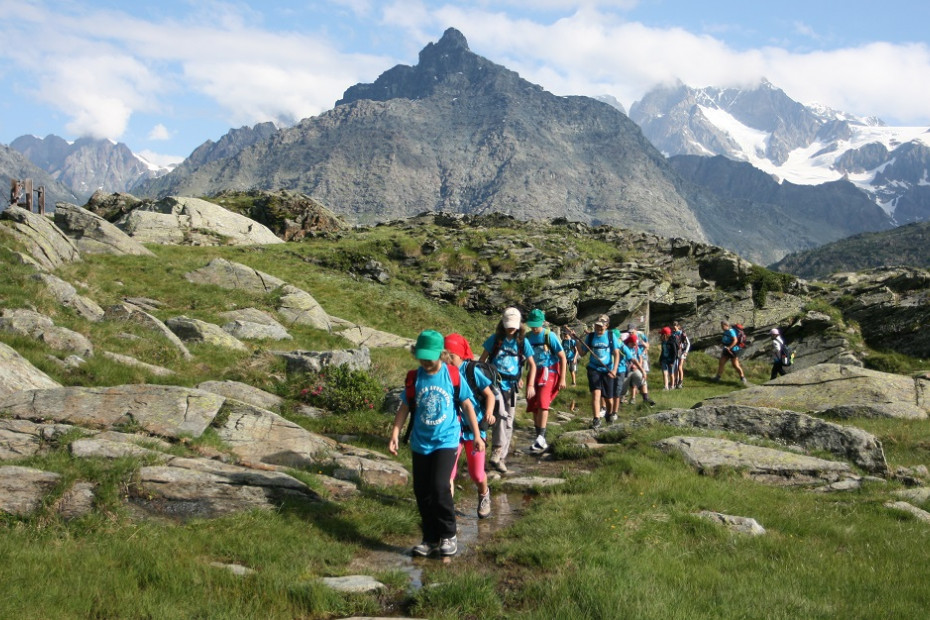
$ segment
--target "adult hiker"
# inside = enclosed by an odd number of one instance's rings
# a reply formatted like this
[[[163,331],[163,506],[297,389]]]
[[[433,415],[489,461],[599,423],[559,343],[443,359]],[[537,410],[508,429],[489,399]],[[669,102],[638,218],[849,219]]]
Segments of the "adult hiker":
[[[777,327],[770,330],[772,338],[772,356],[773,364],[772,366],[770,380],[774,380],[777,376],[786,374],[784,363],[786,358],[785,353],[787,346]]]
[[[727,361],[729,361],[738,374],[742,383],[747,383],[745,376],[738,359],[742,350],[738,330],[730,325],[727,320],[722,320],[720,324],[723,331],[721,342],[723,346],[719,360],[717,373],[713,380],[715,382],[720,382]]]
[[[545,313],[540,309],[534,309],[529,313],[526,323],[530,330],[526,338],[534,352],[533,357],[536,367],[534,396],[527,399],[527,412],[533,415],[536,438],[529,448],[530,453],[542,453],[548,448],[546,437],[549,408],[560,390],[566,388],[567,359],[559,338],[549,329],[545,327]]]
[[[679,345],[677,340],[674,336],[671,328],[667,326],[660,329],[660,336],[661,350],[659,360],[661,369],[663,374],[664,390],[674,389],[675,385],[676,377],[677,362],[679,353]]]
[[[494,333],[483,344],[483,351],[478,361],[483,362],[490,361],[497,369],[502,378],[501,387],[504,394],[505,408],[493,426],[492,435],[492,449],[489,461],[492,467],[503,473],[507,471],[506,462],[512,438],[516,399],[518,391],[523,388],[522,368],[525,363],[528,367],[526,391],[527,399],[535,394],[535,384],[536,369],[532,347],[526,339],[520,311],[515,307],[505,309]]]
[[[471,402],[476,414],[481,439],[486,443],[487,427],[495,422],[494,413],[496,397],[492,389],[492,382],[476,364],[469,342],[461,334],[453,333],[447,335],[444,340],[445,349],[449,357],[449,363],[457,367],[460,374],[472,390]],[[477,451],[475,444],[475,435],[470,426],[463,421],[461,428],[461,436],[457,454],[450,479],[454,480],[460,455],[465,454],[467,470],[478,491],[477,516],[482,519],[490,516],[491,510],[490,495],[485,468],[485,451]]]
[[[602,425],[601,411],[602,398],[607,402],[614,398],[615,380],[618,371],[619,351],[617,343],[613,335],[608,332],[609,318],[605,315],[601,315],[594,321],[594,331],[587,333],[583,341],[584,345],[581,351],[582,355],[591,354],[586,368],[590,392],[592,396],[592,428],[597,429]]]
[[[434,330],[424,330],[419,334],[414,347],[414,356],[419,362],[419,368],[409,373],[394,422],[389,443],[389,453],[397,455],[401,431],[408,414],[412,412],[410,443],[414,492],[421,519],[422,542],[411,550],[414,555],[426,556],[436,552],[445,557],[457,554],[456,518],[450,482],[461,435],[460,411],[475,436],[475,449],[482,452],[485,448],[472,404],[472,391],[466,382],[462,381],[457,368],[448,365],[441,360],[444,349],[444,335]]]
[[[674,387],[678,389],[683,389],[684,370],[685,364],[691,345],[690,340],[680,321],[678,320],[673,322],[673,335],[677,338],[679,346],[679,353],[676,364],[675,373],[676,379]]]
[[[580,357],[578,337],[570,327],[564,326],[561,331],[562,338],[561,343],[566,356],[568,372],[571,376],[571,385],[576,387],[577,381],[577,372],[578,358]]]

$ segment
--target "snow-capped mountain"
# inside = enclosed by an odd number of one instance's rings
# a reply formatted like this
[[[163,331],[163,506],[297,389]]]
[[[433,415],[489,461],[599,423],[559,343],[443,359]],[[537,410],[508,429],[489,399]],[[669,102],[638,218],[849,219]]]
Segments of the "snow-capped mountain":
[[[862,118],[817,104],[805,105],[795,101],[769,82],[764,81],[754,89],[691,88],[681,83],[655,89],[631,106],[630,116],[659,150],[668,155],[722,155],[733,160],[744,161],[780,180],[806,185],[815,185],[845,178],[865,192],[899,224],[930,219],[930,130],[926,127],[891,127],[874,117]]]
[[[16,138],[9,147],[22,154],[38,167],[46,171],[55,179],[71,189],[79,198],[86,199],[99,189],[109,192],[125,192],[144,179],[155,178],[168,173],[170,169],[157,166],[132,152],[127,145],[104,139],[81,138],[71,143],[56,135],[50,135],[44,138],[26,135]]]

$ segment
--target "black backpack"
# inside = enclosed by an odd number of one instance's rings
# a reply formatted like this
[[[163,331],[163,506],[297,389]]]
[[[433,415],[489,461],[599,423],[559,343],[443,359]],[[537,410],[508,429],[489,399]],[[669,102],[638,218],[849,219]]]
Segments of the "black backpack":
[[[502,387],[502,377],[499,371],[492,363],[475,361],[470,360],[463,373],[466,382],[477,398],[479,393],[477,388],[475,374],[476,368],[481,371],[483,375],[491,381],[490,387],[494,395],[495,401],[495,405],[493,414],[496,418],[500,418],[504,410],[505,405]],[[482,417],[479,426],[480,430],[486,431],[488,427],[488,422],[487,417]]]
[[[792,365],[795,356],[795,352],[793,348],[789,347],[782,336],[781,343],[780,353],[781,357],[781,364],[786,367]]]

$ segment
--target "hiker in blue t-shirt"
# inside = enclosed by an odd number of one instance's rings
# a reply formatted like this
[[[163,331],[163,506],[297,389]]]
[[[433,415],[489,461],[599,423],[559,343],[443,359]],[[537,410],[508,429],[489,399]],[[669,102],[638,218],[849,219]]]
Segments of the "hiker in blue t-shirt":
[[[609,319],[608,315],[600,315],[594,323],[594,331],[587,333],[583,341],[582,355],[590,354],[587,370],[589,389],[592,396],[592,411],[593,415],[592,428],[597,429],[602,425],[601,408],[602,398],[606,404],[614,398],[615,382],[618,373],[619,353],[618,344],[608,331]]]
[[[720,381],[728,359],[734,368],[739,374],[741,382],[745,384],[747,381],[738,359],[741,352],[741,347],[739,344],[736,329],[732,328],[730,324],[727,320],[723,320],[720,325],[723,332],[721,343],[723,347],[719,360],[717,373],[713,380],[715,383]]]
[[[534,309],[529,314],[527,324],[531,329],[526,338],[533,348],[536,368],[535,393],[533,397],[528,399],[526,410],[533,415],[536,439],[528,450],[537,454],[545,451],[548,447],[546,436],[548,413],[552,403],[561,389],[565,389],[567,360],[559,338],[549,329],[545,328],[545,313],[539,309]]]
[[[422,542],[411,550],[413,554],[423,556],[438,552],[444,557],[457,554],[456,519],[450,483],[450,477],[457,453],[461,434],[460,411],[475,435],[475,450],[484,451],[484,445],[472,404],[472,391],[466,382],[460,380],[457,389],[453,377],[459,377],[457,369],[451,369],[441,359],[444,349],[444,339],[441,333],[425,329],[417,338],[414,354],[420,364],[411,387],[414,394],[414,402],[410,404],[406,389],[401,396],[401,404],[396,414],[388,446],[391,454],[398,454],[401,432],[409,412],[413,410],[410,443],[414,492],[421,519]]]
[[[577,381],[577,371],[578,359],[580,356],[579,343],[575,332],[566,326],[562,328],[562,338],[561,343],[566,356],[567,368],[572,380],[571,385],[576,387]]]
[[[516,396],[519,390],[523,388],[522,367],[526,363],[527,371],[526,398],[531,398],[535,393],[536,366],[533,357],[534,352],[526,337],[521,314],[517,308],[510,307],[505,310],[495,332],[483,344],[483,351],[478,361],[483,362],[489,361],[496,367],[502,378],[502,386],[506,408],[493,426],[492,441],[492,449],[489,461],[492,467],[503,473],[507,471],[506,462],[512,438],[515,413]]]

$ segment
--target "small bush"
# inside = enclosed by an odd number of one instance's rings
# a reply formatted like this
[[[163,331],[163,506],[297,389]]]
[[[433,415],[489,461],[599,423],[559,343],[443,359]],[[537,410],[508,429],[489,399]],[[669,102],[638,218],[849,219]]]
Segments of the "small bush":
[[[298,398],[314,406],[320,407],[335,413],[344,413],[367,410],[378,410],[383,404],[385,389],[381,382],[367,372],[351,369],[346,365],[327,368],[318,373],[311,373],[304,375],[305,379],[304,387],[299,390]]]

